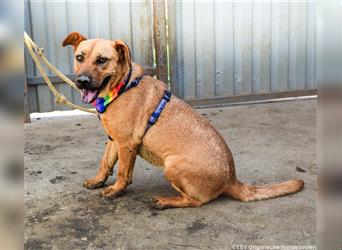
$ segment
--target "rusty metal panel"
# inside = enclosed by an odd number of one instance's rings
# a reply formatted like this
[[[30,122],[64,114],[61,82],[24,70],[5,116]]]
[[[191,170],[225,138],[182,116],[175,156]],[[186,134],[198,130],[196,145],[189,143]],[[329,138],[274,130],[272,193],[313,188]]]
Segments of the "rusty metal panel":
[[[157,72],[156,77],[160,80],[168,84],[167,69],[167,35],[166,26],[167,28],[166,21],[166,6],[164,1],[153,0],[153,30],[154,38],[155,54],[157,69],[156,67]]]
[[[169,48],[168,52],[169,58],[169,69],[170,85],[170,89],[173,94],[177,94],[177,92],[179,96],[179,90],[178,92],[179,86],[177,85],[178,79],[178,77],[176,73],[177,71],[177,50],[176,46],[177,42],[176,37],[177,28],[176,27],[177,23],[176,14],[176,5],[171,1],[167,1],[167,3],[166,8],[167,8],[166,12],[168,20],[168,25],[167,29],[168,35],[168,42]]]

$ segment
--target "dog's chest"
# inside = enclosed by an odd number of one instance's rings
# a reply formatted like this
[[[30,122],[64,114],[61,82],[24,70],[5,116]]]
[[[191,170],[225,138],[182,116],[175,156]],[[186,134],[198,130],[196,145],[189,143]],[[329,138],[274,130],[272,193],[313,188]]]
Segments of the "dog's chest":
[[[139,149],[139,154],[142,158],[146,160],[152,164],[158,166],[163,166],[164,164],[164,163],[161,157],[160,157],[146,148],[145,146],[141,145]]]
[[[127,123],[121,123],[120,125],[118,114],[114,115],[110,115],[110,114],[111,113],[107,112],[105,114],[101,114],[100,118],[102,125],[104,129],[107,134],[108,135],[116,141],[116,135],[124,133],[131,134],[130,131],[132,131],[128,125],[127,127]],[[147,147],[142,144],[139,148],[138,152],[141,157],[152,164],[156,166],[161,166],[165,165],[163,159]]]

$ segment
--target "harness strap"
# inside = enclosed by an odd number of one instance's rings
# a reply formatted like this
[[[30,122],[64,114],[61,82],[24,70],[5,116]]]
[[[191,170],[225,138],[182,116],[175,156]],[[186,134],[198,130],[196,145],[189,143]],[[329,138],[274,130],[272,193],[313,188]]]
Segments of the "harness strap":
[[[143,135],[144,136],[151,127],[156,123],[160,116],[167,103],[169,102],[171,98],[171,94],[168,90],[164,90],[164,93],[158,105],[154,111],[149,118],[145,131]],[[131,69],[127,77],[125,81],[126,82],[122,82],[118,85],[121,87],[117,89],[117,93],[116,97],[122,94],[132,88],[137,86],[142,78],[144,76],[135,78],[133,81],[129,82],[131,75]],[[106,108],[115,98],[113,98],[105,105],[101,105],[103,106],[101,110],[100,111],[97,107],[98,114],[98,118],[101,122],[100,112],[101,113],[105,112]],[[108,135],[107,135],[109,140],[112,141],[114,140]],[[103,101],[98,98],[96,99],[102,101]]]
[[[142,78],[143,77],[138,77],[136,78],[132,81],[130,82],[128,86],[125,86],[127,87],[123,89],[123,92],[124,92],[132,88],[137,86]],[[122,93],[119,93],[119,95],[122,94]]]
[[[171,94],[168,90],[164,90],[164,94],[161,99],[157,107],[153,113],[151,115],[148,121],[146,129],[143,136],[147,133],[147,132],[157,121],[166,105],[170,100],[171,98]],[[114,141],[113,140],[108,134],[107,136],[110,141]],[[98,116],[99,120],[101,120],[100,117],[99,113]],[[139,82],[138,80],[136,84],[140,83]],[[135,87],[133,86],[131,85],[131,87]]]
[[[155,110],[151,115],[148,121],[146,129],[144,135],[145,135],[148,130],[156,123],[166,105],[170,100],[171,96],[171,94],[168,90],[164,90],[164,94]]]

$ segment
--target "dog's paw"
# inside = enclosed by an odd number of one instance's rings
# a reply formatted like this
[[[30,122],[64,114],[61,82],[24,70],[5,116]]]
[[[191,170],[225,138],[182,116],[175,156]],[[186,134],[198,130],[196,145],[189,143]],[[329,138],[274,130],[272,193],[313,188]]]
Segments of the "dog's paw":
[[[152,200],[153,204],[153,208],[161,210],[164,209],[168,208],[168,207],[163,201],[161,197],[154,197]]]
[[[104,181],[100,181],[95,178],[93,178],[86,180],[83,184],[83,186],[87,188],[88,189],[94,189],[99,188],[104,186]]]
[[[101,197],[109,199],[114,199],[120,196],[124,191],[124,189],[120,189],[118,190],[114,189],[111,185],[110,187],[108,187],[102,190],[100,194]]]

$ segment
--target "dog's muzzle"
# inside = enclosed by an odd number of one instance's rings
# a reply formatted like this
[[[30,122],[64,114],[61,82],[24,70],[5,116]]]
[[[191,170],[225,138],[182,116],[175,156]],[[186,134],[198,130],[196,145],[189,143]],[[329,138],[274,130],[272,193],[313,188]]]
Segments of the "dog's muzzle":
[[[85,103],[90,103],[94,101],[97,97],[100,92],[104,89],[109,82],[112,76],[112,75],[105,77],[100,86],[101,87],[95,88],[92,86],[91,85],[91,77],[86,76],[82,75],[84,76],[78,76],[76,80],[79,85],[76,86],[81,89],[82,101]]]

